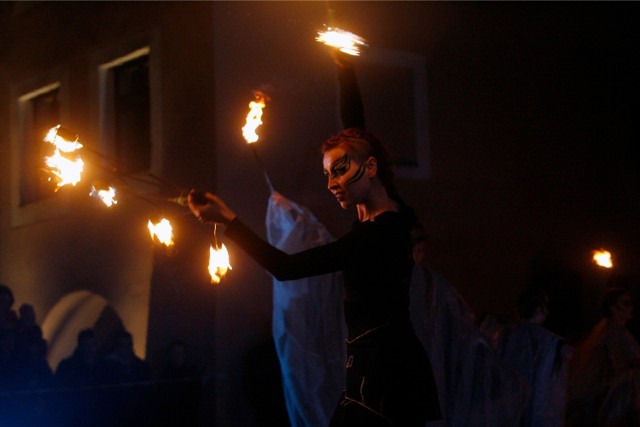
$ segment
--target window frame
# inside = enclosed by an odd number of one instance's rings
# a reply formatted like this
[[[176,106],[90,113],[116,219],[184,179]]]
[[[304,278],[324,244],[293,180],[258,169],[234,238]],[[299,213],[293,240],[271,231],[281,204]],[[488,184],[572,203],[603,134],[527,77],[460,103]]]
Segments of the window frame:
[[[23,170],[25,151],[28,135],[34,134],[33,125],[29,117],[32,111],[29,103],[38,96],[52,90],[58,90],[59,104],[59,116],[61,122],[65,121],[69,111],[68,72],[63,66],[58,69],[42,73],[34,77],[13,83],[10,90],[12,115],[15,126],[11,126],[10,145],[11,149],[10,194],[10,223],[12,227],[20,227],[59,216],[69,211],[70,195],[62,190],[56,197],[39,198],[22,205],[21,191],[24,174],[28,172]]]

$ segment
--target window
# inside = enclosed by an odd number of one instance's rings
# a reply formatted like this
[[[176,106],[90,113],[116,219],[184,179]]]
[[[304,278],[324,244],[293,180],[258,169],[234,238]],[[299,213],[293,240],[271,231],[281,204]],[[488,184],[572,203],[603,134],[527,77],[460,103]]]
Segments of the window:
[[[149,75],[149,48],[143,48],[121,58],[100,66],[100,71],[102,98],[102,128],[105,145],[116,166],[121,173],[126,174],[142,172],[149,170],[151,166],[151,118],[150,109],[151,105]]]
[[[55,192],[55,184],[50,180],[44,168],[44,158],[53,153],[53,147],[43,141],[49,129],[59,124],[60,116],[60,83],[54,83],[25,95],[19,98],[20,137],[19,192],[19,205],[23,206],[50,196]]]
[[[428,179],[430,173],[427,113],[426,62],[424,56],[413,53],[372,48],[359,59],[357,73],[363,100],[367,127],[372,133],[381,138],[390,149],[398,177],[421,180]]]

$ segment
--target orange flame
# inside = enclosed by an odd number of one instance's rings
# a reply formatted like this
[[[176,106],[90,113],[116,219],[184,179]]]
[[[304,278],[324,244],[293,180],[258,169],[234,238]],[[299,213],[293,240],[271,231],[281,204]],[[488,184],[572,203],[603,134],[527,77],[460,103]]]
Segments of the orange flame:
[[[594,250],[593,252],[593,260],[597,265],[608,269],[613,267],[612,257],[610,252],[603,249],[598,250]]]
[[[209,272],[211,276],[211,284],[219,284],[221,280],[226,274],[229,269],[232,269],[230,264],[229,255],[227,249],[223,243],[219,248],[214,249],[213,245],[210,246],[210,256],[208,268]]]
[[[111,207],[113,205],[119,203],[115,199],[116,192],[115,188],[111,187],[107,189],[103,189],[99,190],[92,186],[90,193],[90,197],[96,198],[102,201],[107,207]]]
[[[148,222],[148,226],[150,233],[151,237],[154,241],[158,241],[162,244],[168,247],[172,247],[174,244],[172,227],[169,221],[164,217],[159,223],[155,224],[150,220]]]
[[[49,130],[43,141],[53,144],[59,150],[66,153],[73,152],[83,147],[82,143],[79,143],[76,135],[73,140],[69,140],[60,134],[63,130],[61,129],[61,125],[57,125]]]
[[[343,52],[353,56],[360,56],[360,49],[368,46],[368,45],[365,39],[350,32],[334,27],[328,27],[326,32],[319,31],[315,41],[324,43],[324,44],[338,49]]]
[[[84,166],[85,165],[79,155],[72,159],[67,156],[83,147],[77,140],[77,136],[74,140],[69,140],[59,134],[60,130],[60,124],[50,129],[43,141],[48,142],[55,146],[54,155],[45,157],[45,163],[50,169],[51,174],[57,178],[57,187],[61,187],[65,185],[70,184],[74,186],[80,181]],[[66,152],[66,155],[61,154]]]
[[[255,101],[250,101],[249,106],[250,110],[247,116],[245,125],[242,129],[244,139],[250,144],[255,143],[259,138],[256,132],[257,127],[262,124],[262,116],[265,105],[265,98],[263,94],[257,92],[255,96]]]

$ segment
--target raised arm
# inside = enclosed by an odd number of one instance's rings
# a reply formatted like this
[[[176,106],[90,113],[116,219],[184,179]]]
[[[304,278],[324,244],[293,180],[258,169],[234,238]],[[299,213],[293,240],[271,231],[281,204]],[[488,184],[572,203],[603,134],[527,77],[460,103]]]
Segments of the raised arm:
[[[363,104],[357,79],[353,65],[349,60],[347,55],[338,51],[333,51],[333,57],[338,71],[339,93],[339,101],[340,113],[343,129],[352,128],[358,128],[364,130],[366,125],[365,120]]]

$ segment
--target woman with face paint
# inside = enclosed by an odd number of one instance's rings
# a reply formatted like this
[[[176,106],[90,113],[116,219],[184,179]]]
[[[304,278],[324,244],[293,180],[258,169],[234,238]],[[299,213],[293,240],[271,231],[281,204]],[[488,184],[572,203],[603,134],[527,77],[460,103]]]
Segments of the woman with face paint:
[[[327,178],[327,187],[344,209],[355,207],[358,218],[349,232],[334,242],[293,254],[288,254],[274,247],[248,228],[220,198],[210,193],[201,194],[193,192],[189,195],[189,208],[201,222],[226,223],[225,237],[231,239],[278,280],[284,281],[340,271],[343,279],[343,304],[348,333],[347,342],[346,387],[331,420],[331,426],[424,426],[426,421],[440,418],[438,398],[430,362],[414,331],[409,314],[409,287],[413,265],[410,230],[417,220],[412,211],[399,197],[393,183],[393,172],[387,150],[376,137],[362,130],[349,128],[327,139],[322,146],[324,174]]]

